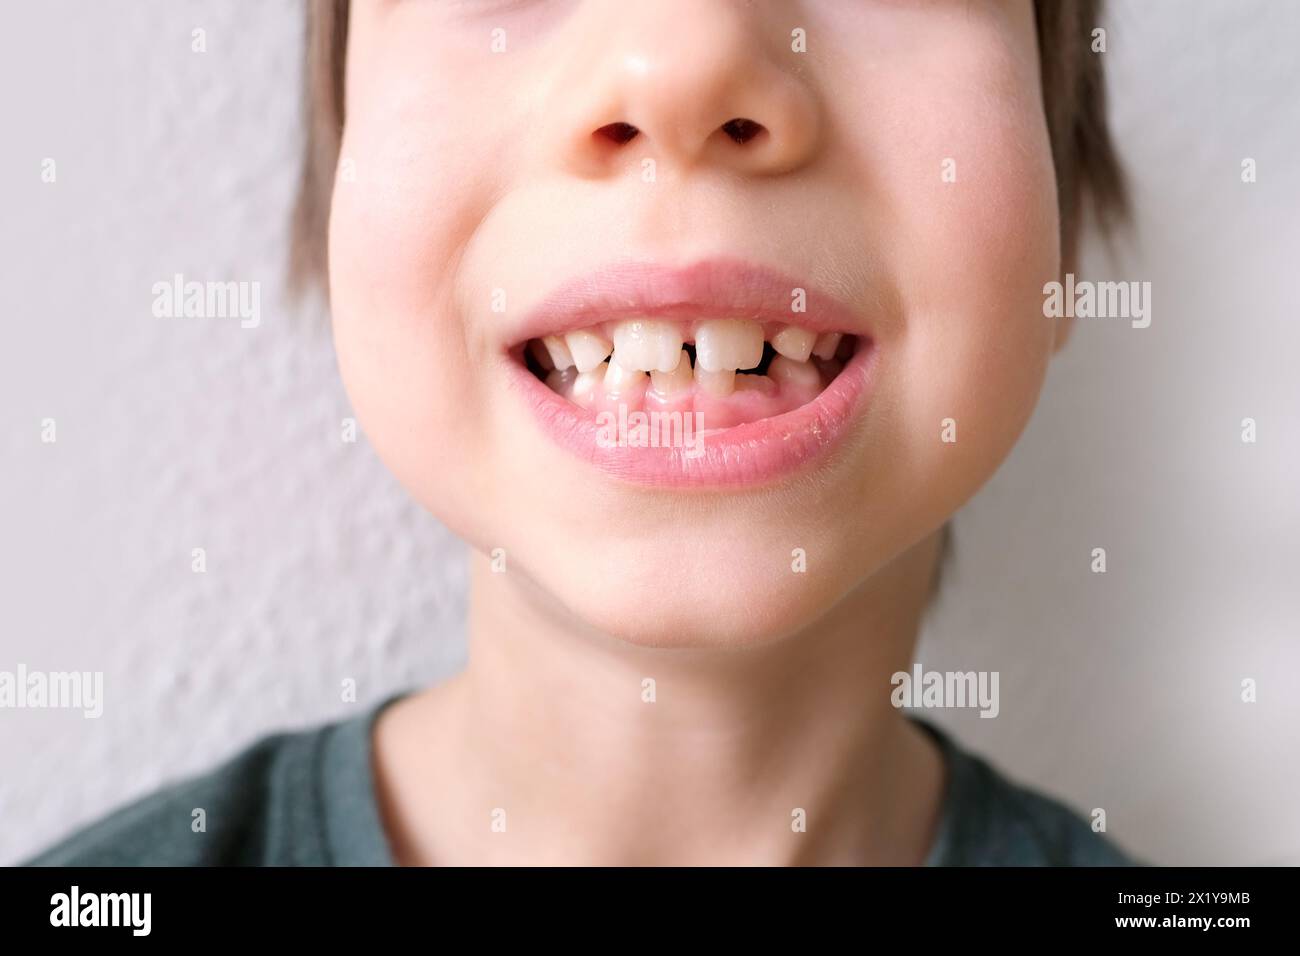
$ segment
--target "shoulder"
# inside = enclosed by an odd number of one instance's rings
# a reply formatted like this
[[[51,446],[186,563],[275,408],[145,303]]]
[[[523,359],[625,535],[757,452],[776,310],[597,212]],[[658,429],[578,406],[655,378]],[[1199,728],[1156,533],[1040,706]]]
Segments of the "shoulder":
[[[264,736],[208,772],[170,784],[111,813],[67,837],[26,863],[32,866],[182,866],[320,863],[319,826],[313,823],[313,807],[320,748],[335,725],[329,724],[298,732]]]
[[[1082,816],[1058,800],[1008,779],[982,759],[971,756],[972,772],[980,777],[979,789],[987,841],[983,849],[986,859],[972,862],[1026,866],[1131,866],[1135,863],[1104,834],[1096,832]]]
[[[919,721],[935,737],[944,755],[948,770],[948,792],[939,836],[931,862],[937,865],[978,866],[1132,866],[1137,864],[1103,833],[1096,833],[1082,816],[1063,803],[1043,793],[1009,779],[983,759],[967,751],[937,728]]]

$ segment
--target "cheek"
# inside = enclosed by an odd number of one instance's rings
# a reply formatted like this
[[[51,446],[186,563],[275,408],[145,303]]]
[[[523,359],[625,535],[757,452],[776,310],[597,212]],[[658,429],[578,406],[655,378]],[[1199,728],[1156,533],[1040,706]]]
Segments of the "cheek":
[[[1054,180],[1047,149],[1025,150],[1025,137],[984,135],[968,149],[958,134],[945,139],[966,161],[957,160],[957,181],[919,194],[929,199],[916,204],[909,228],[900,231],[912,240],[912,249],[895,264],[905,322],[896,369],[909,378],[904,420],[924,441],[916,445],[935,456],[957,451],[954,460],[978,463],[981,471],[991,471],[1015,442],[1036,404],[1052,348],[1055,324],[1043,314],[1043,286],[1059,271],[1058,228]],[[954,421],[957,446],[933,444],[945,419]]]
[[[348,116],[332,202],[329,233],[331,310],[341,374],[368,439],[399,479],[420,501],[455,528],[465,488],[480,485],[489,473],[488,417],[491,402],[478,361],[484,353],[484,328],[463,320],[467,312],[483,312],[485,303],[466,302],[458,277],[466,249],[488,215],[500,187],[505,132],[516,127],[502,105],[517,103],[501,90],[517,86],[515,61],[493,60],[494,71],[484,70],[487,45],[440,42],[441,33],[424,20],[440,15],[435,5],[392,7],[384,17],[354,17],[347,76]],[[448,447],[463,451],[454,461],[446,458]]]
[[[422,70],[380,69],[369,73],[361,66],[349,74],[349,112],[331,206],[330,241],[332,293],[346,297],[352,294],[380,310],[397,332],[412,332],[404,320],[425,332],[461,332],[449,316],[441,325],[431,324],[451,295],[456,260],[489,203],[493,184],[483,176],[484,159],[492,144],[476,139],[472,131],[484,129],[470,120],[475,107],[472,98],[458,95],[454,83],[426,75]],[[383,54],[405,63],[401,49],[389,50],[386,45]]]
[[[431,467],[446,446],[472,450],[483,434],[481,379],[472,373],[467,330],[459,317],[454,292],[454,262],[472,227],[469,205],[453,202],[457,172],[414,158],[424,150],[410,141],[369,134],[370,122],[350,126],[340,155],[355,164],[355,179],[337,177],[330,222],[330,286],[334,336],[341,374],[367,439],[398,478],[421,502],[442,512],[456,494],[448,467]]]
[[[429,19],[442,16],[435,4],[354,10],[346,85],[348,115],[332,201],[329,234],[331,312],[340,370],[361,425],[381,458],[417,499],[454,528],[465,510],[464,489],[480,485],[489,468],[486,386],[474,359],[482,354],[482,330],[462,320],[466,311],[457,275],[466,247],[489,212],[498,187],[493,171],[501,168],[499,136],[509,122],[486,123],[487,105],[513,102],[482,78],[486,75],[507,86],[514,82],[509,70],[485,71],[481,61],[490,53],[485,45],[447,42]]]
[[[977,41],[965,50],[946,50],[943,58],[922,72],[926,82],[896,83],[883,79],[877,102],[888,102],[882,137],[864,136],[857,154],[872,157],[864,167],[881,204],[871,214],[881,219],[881,272],[889,277],[890,313],[881,347],[888,350],[878,394],[895,411],[887,440],[902,452],[904,479],[943,485],[934,499],[954,509],[988,477],[1009,451],[1035,407],[1052,349],[1054,323],[1043,315],[1043,285],[1059,273],[1059,228],[1054,171],[1032,64],[994,44],[983,50]],[[956,443],[944,442],[944,422],[952,419]]]
[[[932,370],[925,382],[916,382],[918,428],[938,429],[941,419],[955,422],[957,461],[970,461],[983,473],[992,471],[1014,444],[1035,407],[1051,354],[1055,323],[1043,314],[1043,286],[1059,272],[1058,225],[1054,177],[1047,143],[1027,134],[984,136],[974,162],[958,164],[958,179],[926,214],[931,242],[924,282],[918,273],[907,306],[909,319],[904,368]],[[933,455],[955,450],[953,445],[937,448],[928,444]]]

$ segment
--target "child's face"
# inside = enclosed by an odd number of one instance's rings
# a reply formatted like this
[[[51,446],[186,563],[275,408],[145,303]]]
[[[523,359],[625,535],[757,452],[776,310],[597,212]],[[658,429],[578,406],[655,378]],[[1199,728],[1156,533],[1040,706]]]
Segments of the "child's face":
[[[1058,218],[1030,0],[815,0],[753,3],[736,0],[357,0],[351,13],[346,82],[347,119],[330,223],[331,296],[340,366],[363,427],[384,461],[427,508],[483,552],[504,548],[506,578],[578,622],[634,642],[679,645],[753,642],[792,634],[934,531],[996,470],[1033,411],[1055,334],[1042,309],[1042,285],[1058,274]],[[600,447],[594,413],[625,410],[702,412],[704,432],[703,449]],[[531,338],[578,331],[554,356],[576,366],[544,383],[545,364],[523,358]],[[607,337],[631,368],[577,370],[601,359]],[[764,376],[729,373],[754,366],[761,333]]]

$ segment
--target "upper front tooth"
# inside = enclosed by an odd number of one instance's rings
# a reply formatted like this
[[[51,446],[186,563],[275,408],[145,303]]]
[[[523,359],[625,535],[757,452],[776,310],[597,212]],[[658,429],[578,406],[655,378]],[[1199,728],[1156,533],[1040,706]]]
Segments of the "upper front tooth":
[[[779,354],[798,362],[806,362],[810,356],[817,337],[814,332],[792,325],[784,327],[773,336],[771,343],[774,350]]]
[[[633,319],[618,322],[613,326],[614,360],[625,368],[633,370],[669,372],[676,368],[682,353],[683,337],[680,329],[675,323],[655,320]]]
[[[734,319],[704,321],[697,327],[695,335],[697,369],[702,368],[706,371],[716,371],[754,368],[759,365],[762,359],[764,341],[762,327],[756,322]]]
[[[842,333],[828,332],[818,336],[811,352],[819,358],[826,360],[833,359],[842,338]]]
[[[591,371],[609,356],[613,347],[611,342],[602,335],[588,330],[579,330],[565,334],[565,342],[579,372]]]

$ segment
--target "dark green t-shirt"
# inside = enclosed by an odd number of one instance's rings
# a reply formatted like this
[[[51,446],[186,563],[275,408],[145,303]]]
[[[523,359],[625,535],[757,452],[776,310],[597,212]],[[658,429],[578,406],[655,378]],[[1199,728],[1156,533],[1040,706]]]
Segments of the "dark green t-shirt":
[[[394,695],[352,718],[304,731],[265,737],[208,773],[166,787],[103,818],[29,861],[30,866],[199,866],[222,865],[385,866],[393,863],[378,811],[371,758],[372,725],[380,710],[403,695]],[[1069,809],[1049,798],[1013,784],[928,722],[916,721],[938,742],[946,762],[947,784],[939,832],[925,862],[930,866],[995,865],[1131,865],[1131,861]],[[196,809],[203,809],[207,832],[193,832]]]

